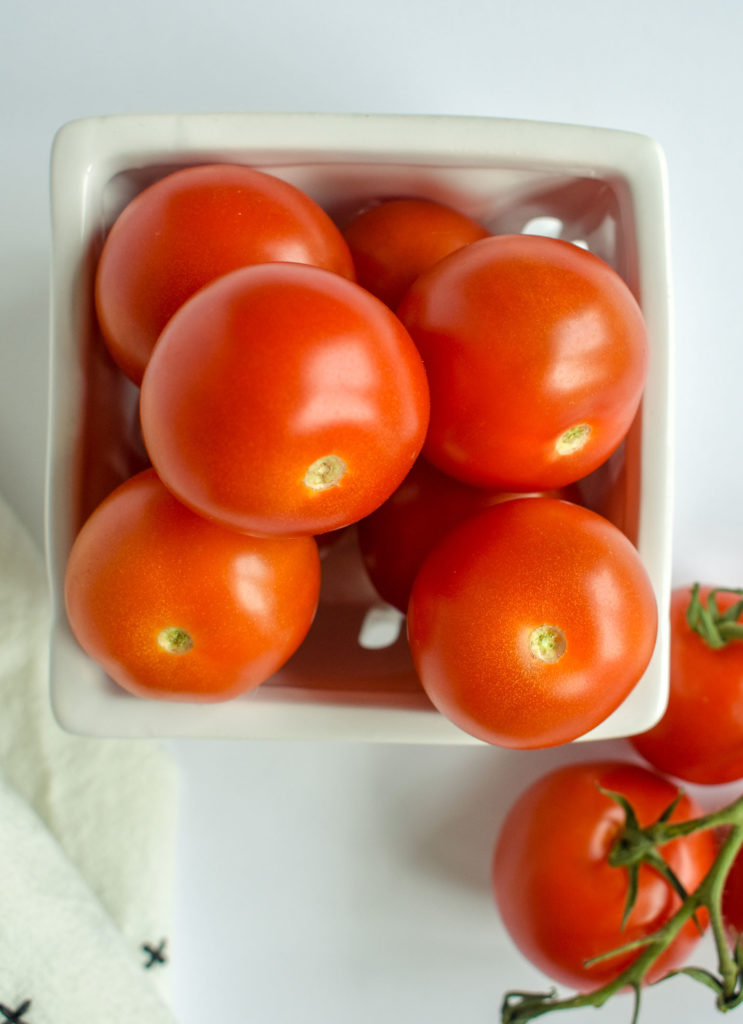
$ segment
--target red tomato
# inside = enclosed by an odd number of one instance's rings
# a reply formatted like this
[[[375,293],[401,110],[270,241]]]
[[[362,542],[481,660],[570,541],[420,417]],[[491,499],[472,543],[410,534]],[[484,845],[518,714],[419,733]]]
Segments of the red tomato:
[[[327,271],[305,266],[277,263],[237,270],[204,288],[181,308],[163,332],[144,376],[141,395],[141,416],[145,443],[155,468],[173,493],[196,511],[236,529],[259,534],[315,534],[339,528],[363,517],[383,502],[407,474],[422,446],[428,419],[428,391],[424,368],[415,346],[394,314],[360,286]]]
[[[485,238],[451,254],[417,279],[397,309],[422,354],[431,387],[431,423],[423,454],[442,470],[474,485],[525,491],[557,488],[583,477],[603,462],[622,441],[637,411],[649,366],[646,332],[640,308],[625,283],[602,259],[570,243],[545,237],[514,235]]]
[[[172,497],[150,468],[123,483],[91,514],[73,544],[66,571],[65,598],[70,625],[81,646],[122,688],[142,697],[198,702],[225,701],[257,686],[281,667],[300,644],[312,623],[319,596],[320,566],[316,543],[310,538],[254,538],[220,527],[191,512]]]
[[[633,738],[633,745],[644,758],[660,770],[690,782],[700,784],[722,784],[743,778],[743,639],[737,638],[716,649],[712,647],[686,622],[692,587],[681,587],[673,591],[671,603],[670,689],[668,706],[660,722],[650,730]],[[741,622],[740,594],[720,591],[715,600],[721,617],[731,607],[735,612],[733,622]],[[706,606],[712,587],[706,586],[699,589],[699,597]]]
[[[321,266],[352,279],[354,275],[350,254],[341,234],[324,211],[307,194],[278,178],[243,165],[213,164],[187,168],[168,175],[136,196],[116,220],[105,242],[99,262],[95,285],[96,306],[102,334],[115,361],[138,384],[158,336],[174,312],[203,285],[241,266],[277,261],[288,261]]]
[[[415,279],[445,256],[467,244],[490,235],[483,226],[465,215],[441,203],[419,198],[398,198],[387,200],[362,211],[342,231],[351,250],[358,282],[394,309]]]
[[[729,871],[724,885],[722,897],[722,912],[723,918],[732,936],[734,942],[743,935],[743,851],[738,853]]]
[[[602,762],[568,765],[545,775],[521,795],[512,806],[500,831],[493,862],[493,883],[496,901],[505,926],[518,948],[533,964],[555,980],[583,992],[600,987],[617,975],[640,954],[638,950],[586,967],[584,962],[649,934],[669,920],[681,904],[678,896],[658,872],[644,865],[640,869],[637,901],[624,930],[621,926],[628,889],[627,870],[609,865],[607,857],[624,821],[624,811],[597,787],[623,794],[633,806],[641,827],[656,821],[678,794],[675,785],[638,765]],[[695,889],[713,863],[718,847],[711,831],[702,831],[661,846],[660,851],[688,892]],[[658,960],[646,980],[653,981],[685,962],[700,935],[692,919]],[[682,822],[702,814],[692,799],[683,795],[670,820]],[[707,924],[706,912],[698,913],[700,924]]]
[[[513,748],[545,747],[568,742],[594,728],[619,706],[644,673],[654,649],[657,624],[656,604],[649,578],[635,549],[617,528],[591,511],[558,499],[533,497],[498,503],[451,530],[426,558],[413,585],[408,611],[408,634],[414,662],[424,688],[434,705],[459,727],[486,742]]]
[[[448,531],[469,516],[493,504],[519,496],[510,492],[487,490],[470,486],[438,470],[424,459],[419,458],[404,481],[385,503],[357,524],[360,549],[369,578],[381,597],[401,611],[406,612],[412,586],[416,575],[427,554]],[[568,488],[560,497],[568,497]]]

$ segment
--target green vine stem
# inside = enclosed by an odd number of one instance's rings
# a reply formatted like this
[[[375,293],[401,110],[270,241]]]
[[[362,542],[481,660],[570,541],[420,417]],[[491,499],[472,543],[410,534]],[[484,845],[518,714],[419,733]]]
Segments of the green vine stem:
[[[691,589],[686,615],[687,622],[691,629],[698,633],[709,647],[719,649],[734,640],[743,640],[743,623],[737,621],[743,610],[743,589],[731,588],[716,588],[709,591],[705,605],[700,596],[700,583],[695,583]],[[734,594],[740,598],[723,612],[718,609],[717,598],[718,593]]]
[[[723,890],[728,873],[743,844],[743,797],[715,812],[688,821],[672,823],[667,820],[677,800],[651,826],[640,828],[631,807],[622,796],[607,793],[625,809],[625,824],[609,855],[610,864],[628,870],[631,894],[633,887],[633,872],[637,871],[640,863],[646,863],[661,871],[672,885],[675,881],[663,868],[666,863],[658,852],[660,847],[673,840],[703,830],[724,828],[727,833],[713,864],[697,888],[691,893],[680,892],[682,903],[674,915],[660,928],[644,938],[610,951],[592,962],[637,949],[641,952],[616,978],[594,991],[560,999],[554,989],[548,992],[530,992],[510,991],[504,997],[501,1007],[501,1024],[515,1024],[562,1010],[602,1006],[614,995],[623,990],[631,989],[635,995],[632,1024],[638,1022],[642,989],[647,974],[661,953],[670,945],[687,922],[695,918],[701,908],[707,909],[718,960],[718,975],[701,968],[689,967],[670,972],[660,981],[682,974],[708,986],[715,994],[717,1007],[722,1013],[743,1003],[743,947],[740,941],[731,949],[721,910]]]

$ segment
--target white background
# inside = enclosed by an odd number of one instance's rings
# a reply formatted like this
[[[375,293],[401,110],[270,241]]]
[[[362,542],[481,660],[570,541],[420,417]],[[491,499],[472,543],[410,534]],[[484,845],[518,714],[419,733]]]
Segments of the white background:
[[[263,3],[181,0],[80,1],[77,5],[5,0],[0,62],[0,491],[42,542],[47,350],[48,156],[53,133],[62,122],[90,114],[161,111],[278,110],[475,114],[580,123],[643,132],[661,141],[669,163],[677,355],[675,582],[700,578],[728,585],[743,585],[740,395],[743,376],[741,197],[743,154],[740,108],[743,91],[743,5],[737,0],[521,0],[378,0],[368,6],[344,0]],[[498,824],[513,794],[559,759],[629,753],[623,743],[507,757],[479,748],[386,747],[343,744],[190,741],[171,744],[183,772],[174,934],[169,937],[175,1013],[181,1024],[254,1021],[264,1024],[405,1024],[494,1023],[503,989],[549,986],[511,947],[489,899],[489,859]],[[682,978],[650,993],[642,1020],[716,1020],[709,992]],[[605,1023],[630,1020],[630,1004],[624,998],[600,1013]],[[586,1012],[559,1016],[567,1023],[597,1016]]]

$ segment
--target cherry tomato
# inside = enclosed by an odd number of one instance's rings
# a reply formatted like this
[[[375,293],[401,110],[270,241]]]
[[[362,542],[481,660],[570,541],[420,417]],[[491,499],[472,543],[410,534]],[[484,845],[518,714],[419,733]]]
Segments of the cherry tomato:
[[[722,912],[723,918],[733,938],[734,942],[743,935],[743,852],[739,852],[732,864],[725,881],[722,897]]]
[[[696,784],[722,784],[743,778],[743,631],[741,593],[720,591],[715,598],[715,608],[723,622],[726,613],[734,612],[727,626],[736,628],[740,635],[717,648],[713,647],[688,622],[687,615],[692,599],[692,587],[686,586],[674,589],[671,600],[670,687],[668,706],[660,722],[650,730],[633,738],[633,745],[644,758],[659,770]],[[705,609],[713,588],[706,586],[699,588],[697,600]],[[707,607],[707,614],[714,618],[714,611]]]
[[[648,575],[635,549],[617,528],[593,512],[560,499],[533,497],[502,502],[478,513],[450,531],[429,554],[415,579],[408,608],[408,634],[414,662],[423,686],[434,705],[461,729],[486,742],[513,748],[545,747],[568,742],[594,728],[619,706],[643,675],[654,649],[657,625],[656,603]]]
[[[181,308],[164,330],[144,376],[141,394],[141,416],[145,443],[155,468],[171,491],[194,510],[234,528],[258,534],[316,534],[340,528],[367,515],[388,497],[409,471],[422,446],[428,419],[428,391],[424,368],[414,344],[394,314],[360,286],[322,269],[283,262],[237,270],[204,288]]]
[[[319,596],[320,566],[316,543],[310,538],[254,538],[224,528],[192,513],[168,493],[151,468],[118,486],[90,516],[73,543],[66,572],[65,595],[69,623],[80,645],[121,687],[138,696],[194,702],[225,701],[257,686],[281,667],[300,644],[312,623]]]
[[[490,234],[482,225],[456,210],[435,201],[418,198],[397,198],[383,201],[360,212],[344,229],[343,233],[350,248],[359,282],[394,309],[415,279],[449,253]]]
[[[209,281],[241,266],[277,261],[288,261],[321,266],[349,278],[354,278],[351,256],[340,232],[327,215],[310,197],[282,179],[245,166],[211,163],[171,173],[137,195],[122,212],[108,234],[100,257],[95,284],[95,298],[100,328],[113,358],[131,379],[139,383],[156,340],[168,320],[184,301]]]
[[[486,238],[454,252],[416,279],[397,311],[422,353],[431,389],[431,422],[423,454],[439,468],[471,484],[520,491],[553,489],[575,481],[597,468],[621,443],[637,411],[648,369],[648,345],[642,313],[626,284],[602,259],[568,242],[536,236],[515,235]]]
[[[628,871],[608,863],[608,855],[624,821],[624,810],[598,788],[624,795],[632,805],[641,826],[653,824],[674,800],[678,791],[671,782],[636,764],[602,761],[565,765],[540,778],[514,802],[501,828],[494,855],[492,877],[496,902],[505,926],[518,948],[532,963],[556,981],[583,992],[599,987],[616,977],[640,952],[634,951],[586,967],[584,962],[645,936],[662,926],[680,906],[679,896],[658,872],[644,865],[640,868],[637,900],[624,928],[622,924],[628,889]],[[661,846],[660,852],[689,893],[697,887],[715,860],[718,845],[712,832],[703,830]],[[656,980],[685,961],[699,938],[698,927],[692,919],[658,960],[646,980]],[[693,800],[684,794],[669,820],[687,821],[703,813]],[[707,925],[706,914],[697,914],[700,925]]]
[[[401,485],[378,509],[360,521],[357,528],[360,549],[369,578],[381,597],[404,613],[407,607],[414,579],[426,555],[449,530],[469,516],[491,505],[522,495],[473,487],[439,471],[423,458],[419,458]],[[569,489],[565,488],[561,497],[568,497]]]

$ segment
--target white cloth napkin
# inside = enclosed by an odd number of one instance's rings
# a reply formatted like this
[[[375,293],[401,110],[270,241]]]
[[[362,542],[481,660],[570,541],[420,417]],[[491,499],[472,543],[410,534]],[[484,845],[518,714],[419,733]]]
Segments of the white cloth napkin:
[[[54,721],[48,697],[47,662],[49,603],[41,555],[4,501],[0,498],[0,1020],[28,1024],[174,1024],[165,1000],[172,937],[170,931],[177,791],[175,765],[166,750],[152,741],[96,740],[69,736]]]

